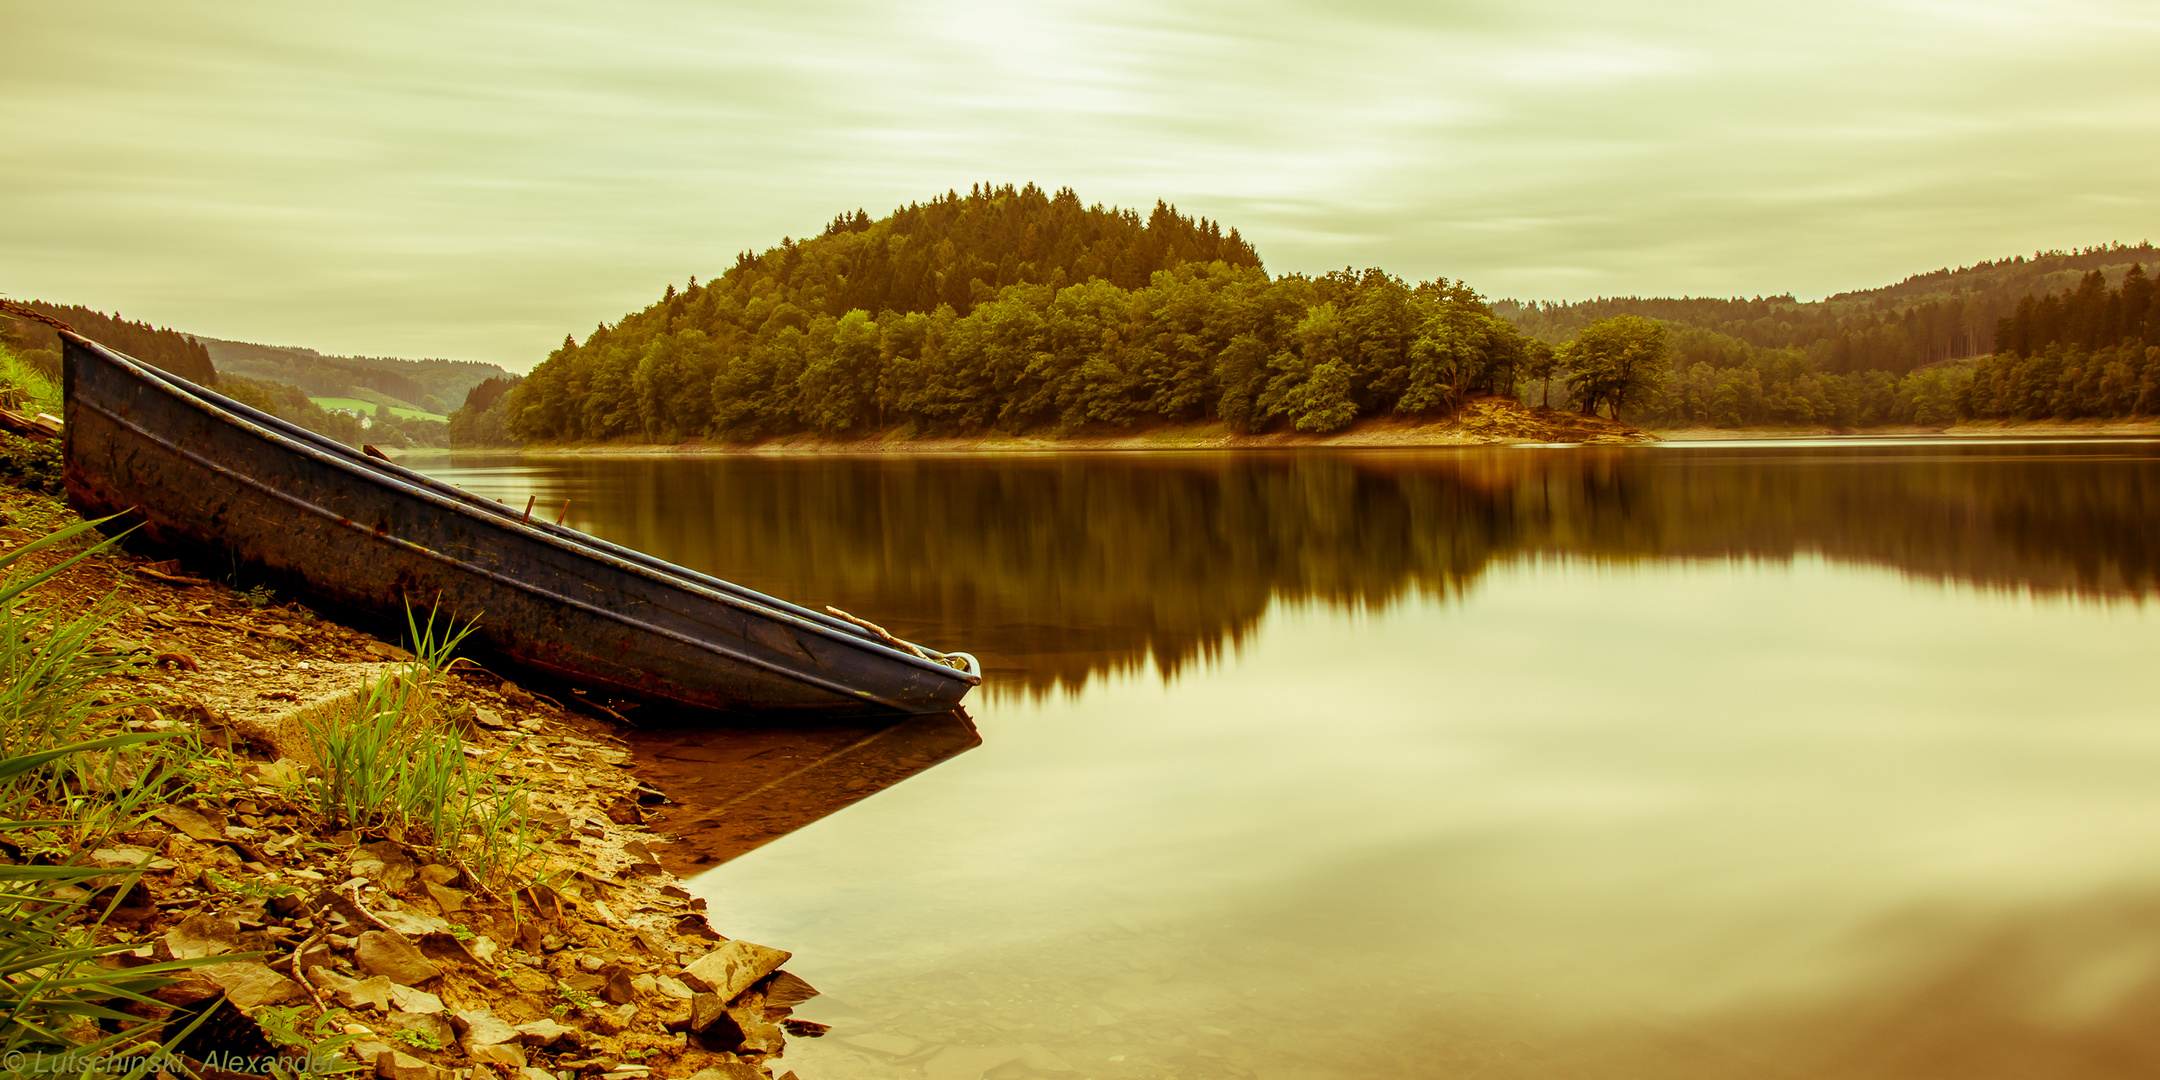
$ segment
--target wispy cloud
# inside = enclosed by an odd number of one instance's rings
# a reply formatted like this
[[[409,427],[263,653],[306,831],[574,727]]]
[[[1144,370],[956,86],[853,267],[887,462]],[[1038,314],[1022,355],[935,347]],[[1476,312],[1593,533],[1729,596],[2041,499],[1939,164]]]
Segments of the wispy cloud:
[[[526,367],[565,332],[616,316],[675,281],[859,207],[875,212],[979,180],[1071,185],[1087,199],[1145,206],[1160,197],[1241,228],[1277,271],[1379,265],[1413,277],[1457,276],[1492,294],[1827,292],[2008,252],[2158,233],[2160,95],[2140,75],[2160,37],[2160,17],[2146,3],[1971,0],[1878,4],[1353,2],[857,3],[394,3],[333,8],[254,2],[203,8],[114,0],[96,5],[9,5],[13,62],[0,71],[12,154],[0,166],[8,243],[0,291],[97,304],[207,333],[357,351],[461,355]]]

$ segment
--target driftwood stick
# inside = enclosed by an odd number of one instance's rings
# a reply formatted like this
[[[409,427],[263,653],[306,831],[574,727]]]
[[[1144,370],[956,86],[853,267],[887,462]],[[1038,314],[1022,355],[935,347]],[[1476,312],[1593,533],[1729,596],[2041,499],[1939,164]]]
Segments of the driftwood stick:
[[[884,642],[910,653],[918,658],[927,660],[931,659],[920,647],[898,638],[877,624],[867,621],[828,604],[824,609],[829,613],[869,631]]]
[[[186,586],[203,586],[216,584],[209,579],[163,572],[146,566],[133,567],[133,572],[164,582]]]

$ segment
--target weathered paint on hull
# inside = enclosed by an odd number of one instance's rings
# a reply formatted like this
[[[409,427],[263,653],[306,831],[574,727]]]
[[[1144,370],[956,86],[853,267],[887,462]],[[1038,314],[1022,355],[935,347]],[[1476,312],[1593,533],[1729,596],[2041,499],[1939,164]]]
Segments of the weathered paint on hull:
[[[950,710],[980,679],[979,673],[919,659],[821,616],[555,527],[526,524],[472,496],[344,451],[74,335],[65,335],[66,481],[71,503],[88,516],[133,510],[150,542],[228,558],[313,596],[387,618],[401,618],[406,604],[442,606],[480,617],[479,642],[513,661],[605,694],[706,709],[829,716],[928,713]]]

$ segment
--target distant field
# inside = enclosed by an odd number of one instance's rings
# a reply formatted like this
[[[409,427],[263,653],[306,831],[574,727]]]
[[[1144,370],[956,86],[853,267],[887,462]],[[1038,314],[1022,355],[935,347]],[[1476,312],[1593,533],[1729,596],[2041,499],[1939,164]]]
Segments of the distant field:
[[[372,417],[376,415],[378,409],[383,407],[374,403],[352,398],[318,397],[309,399],[326,410],[342,409],[357,411]],[[396,419],[419,419],[446,423],[448,416],[408,408],[388,407],[392,417]]]

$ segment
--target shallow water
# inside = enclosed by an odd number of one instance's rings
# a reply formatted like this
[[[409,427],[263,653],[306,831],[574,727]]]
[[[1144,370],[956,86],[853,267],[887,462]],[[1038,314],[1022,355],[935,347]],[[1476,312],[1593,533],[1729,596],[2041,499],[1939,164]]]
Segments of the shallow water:
[[[710,805],[673,858],[746,853],[695,879],[724,931],[796,950],[792,969],[828,992],[801,1013],[836,1024],[829,1038],[792,1041],[786,1062],[810,1080],[850,1077],[2085,1077],[2150,1075],[2160,1063],[2160,656],[2160,444],[1873,441],[1867,443],[1281,455],[1099,455],[994,459],[436,460],[422,466],[490,496],[569,504],[569,523],[806,604],[834,603],[932,645],[984,655],[993,679],[970,705],[983,742],[944,730],[884,751],[837,733],[654,735],[640,751]]]

